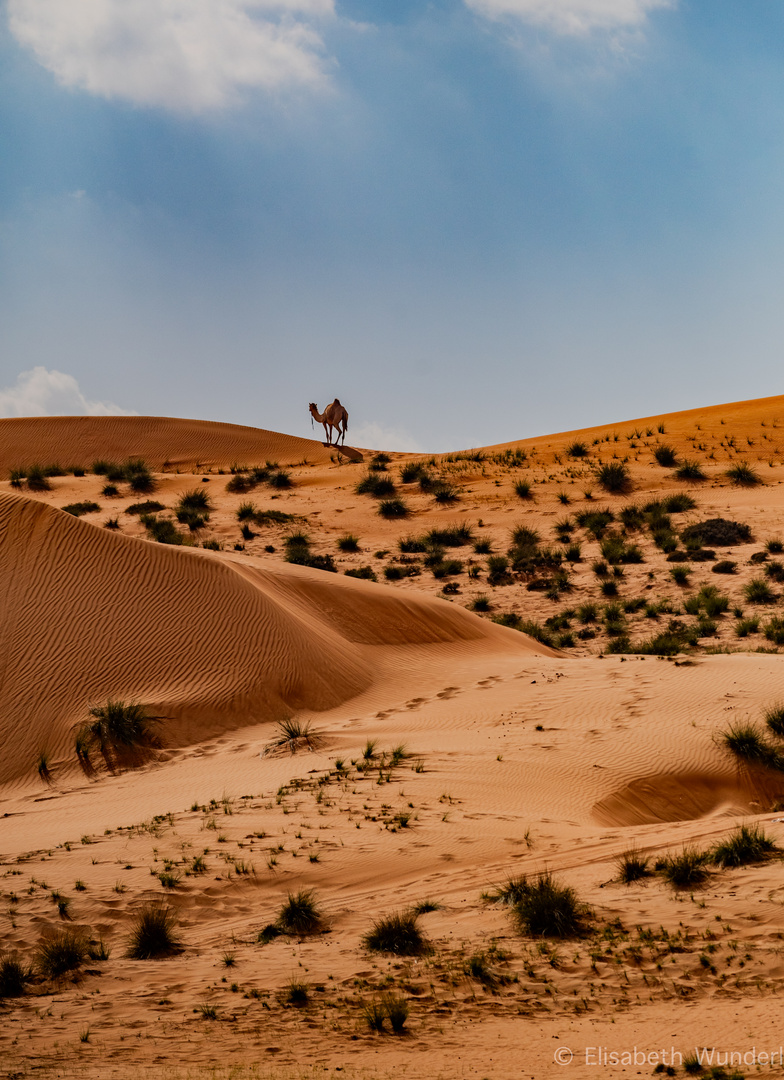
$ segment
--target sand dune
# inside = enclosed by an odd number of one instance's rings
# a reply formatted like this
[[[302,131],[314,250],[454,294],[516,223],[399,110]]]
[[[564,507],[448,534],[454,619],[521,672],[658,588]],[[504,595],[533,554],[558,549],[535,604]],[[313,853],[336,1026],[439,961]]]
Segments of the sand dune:
[[[373,679],[373,664],[362,646],[471,642],[503,638],[522,650],[541,649],[456,607],[424,596],[400,596],[390,589],[344,578],[325,582],[325,574],[297,566],[264,570],[245,561],[217,558],[210,553],[141,542],[105,531],[24,497],[0,494],[0,575],[4,591],[0,624],[0,653],[3,665],[0,698],[6,752],[0,764],[0,783],[29,775],[42,748],[58,759],[73,758],[72,726],[85,718],[86,705],[112,698],[143,700],[167,719],[163,739],[168,746],[197,741],[229,728],[279,719],[297,709],[326,710],[368,688]]]
[[[426,483],[400,468],[412,455],[372,462],[407,512],[388,518],[361,480],[373,473],[304,440],[224,425],[142,418],[0,422],[1,460],[10,465],[43,461],[144,456],[154,468],[158,514],[179,531],[177,547],[152,543],[133,505],[139,498],[121,481],[107,492],[104,476],[54,476],[49,490],[18,493],[0,476],[0,798],[0,946],[33,963],[39,937],[67,926],[104,939],[112,953],[59,982],[38,975],[20,997],[0,1002],[1,1044],[15,1074],[134,1078],[173,1069],[172,1077],[297,1080],[336,1069],[357,1080],[403,1075],[414,1080],[651,1074],[655,1060],[613,1071],[587,1061],[587,1047],[745,1050],[778,1039],[784,887],[779,857],[725,869],[710,862],[706,879],[676,889],[660,869],[686,846],[707,854],[740,823],[756,823],[784,851],[784,773],[738,763],[720,737],[730,724],[764,724],[765,711],[784,700],[784,675],[777,623],[784,600],[783,397],[600,426],[423,461]],[[75,761],[72,731],[91,701],[136,698],[166,716],[166,750],[140,767],[83,775]],[[548,869],[592,910],[587,933],[560,940],[522,933],[506,906],[487,899],[500,884]],[[151,897],[164,898],[178,916],[185,952],[165,961],[131,961],[125,950],[134,913]],[[413,957],[369,952],[363,938],[376,917],[415,904],[432,950]],[[258,939],[290,892],[313,889],[329,933]],[[269,458],[290,464],[291,487],[236,491],[219,469]],[[714,551],[688,548],[685,526],[719,516],[749,527]],[[314,726],[315,749],[267,753],[272,722],[285,715]],[[366,1010],[392,992],[410,1009],[405,1038],[370,1031]],[[540,537],[543,556],[536,569],[501,566],[521,525]],[[287,564],[286,535],[307,532],[313,554],[334,561],[337,574]],[[209,519],[191,529],[175,515],[180,497],[196,485],[210,496]],[[603,491],[598,473],[610,461],[627,465],[629,491]],[[633,848],[652,873],[626,884],[619,877],[619,859]],[[688,629],[670,656],[637,649]],[[558,647],[551,650],[491,619],[539,634]],[[745,463],[757,482],[736,484],[728,470]],[[54,777],[39,778],[35,761],[49,751]],[[635,558],[617,562],[611,544],[634,544]],[[567,1069],[553,1055],[563,1043],[575,1053]],[[678,477],[677,463],[697,462],[701,474]],[[57,508],[86,503],[80,520]],[[648,501],[678,493],[668,509]]]
[[[283,465],[304,461],[327,463],[334,451],[325,447],[317,438],[310,440],[250,427],[206,421],[158,417],[114,416],[80,416],[0,419],[0,470],[5,471],[34,464],[88,467],[96,459],[121,460],[131,457],[142,457],[157,470],[189,469],[195,467],[229,468],[235,462],[248,465],[262,464],[269,459]],[[350,445],[340,449],[345,457],[361,457]]]

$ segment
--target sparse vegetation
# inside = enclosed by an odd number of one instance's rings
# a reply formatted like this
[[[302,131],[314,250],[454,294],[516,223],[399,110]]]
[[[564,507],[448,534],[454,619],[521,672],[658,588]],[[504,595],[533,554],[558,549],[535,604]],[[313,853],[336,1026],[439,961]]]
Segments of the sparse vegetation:
[[[701,886],[705,883],[709,875],[707,865],[710,860],[710,853],[687,845],[676,855],[668,855],[662,861],[661,868],[663,876],[674,889],[683,889]]]
[[[64,512],[76,517],[95,512],[100,511],[100,505],[92,501],[83,501],[83,502],[68,504],[62,508]]]
[[[631,489],[632,485],[630,473],[626,465],[620,462],[609,462],[600,466],[596,475],[598,484],[606,491],[613,494],[627,494]]]
[[[765,833],[758,824],[750,825],[742,824],[727,839],[717,844],[712,851],[712,861],[722,867],[734,867],[761,862],[767,860],[779,851],[775,841]]]
[[[77,755],[84,760],[88,758],[91,747],[97,747],[110,769],[161,744],[155,727],[161,720],[149,714],[145,706],[139,703],[110,699],[105,705],[91,707],[89,711],[91,719],[79,728],[77,734]]]
[[[731,481],[733,485],[741,487],[753,487],[759,485],[763,482],[761,477],[752,466],[745,462],[738,462],[726,471],[725,475]]]
[[[530,880],[525,877],[518,879],[515,885],[515,898],[513,904],[514,918],[521,931],[532,937],[576,937],[584,932],[591,913],[589,907],[580,901],[572,888],[559,883],[548,871]]]
[[[44,978],[58,980],[81,966],[88,955],[88,941],[83,932],[75,929],[62,929],[47,933],[40,939],[36,952],[37,968]]]
[[[374,922],[372,929],[363,936],[363,943],[368,950],[404,956],[418,956],[430,950],[426,939],[418,925],[418,919],[415,911],[405,911],[380,918]]]
[[[305,889],[294,893],[289,893],[286,901],[279,912],[275,925],[281,933],[298,936],[312,935],[321,932],[324,927],[324,919],[314,889]]]
[[[636,849],[631,849],[622,853],[616,861],[619,874],[619,881],[625,884],[630,884],[651,875],[652,871],[649,866],[650,860]]]
[[[144,904],[136,914],[129,938],[127,956],[132,959],[143,960],[156,959],[178,954],[183,950],[183,945],[176,932],[177,921],[175,911],[163,901],[154,901]]]

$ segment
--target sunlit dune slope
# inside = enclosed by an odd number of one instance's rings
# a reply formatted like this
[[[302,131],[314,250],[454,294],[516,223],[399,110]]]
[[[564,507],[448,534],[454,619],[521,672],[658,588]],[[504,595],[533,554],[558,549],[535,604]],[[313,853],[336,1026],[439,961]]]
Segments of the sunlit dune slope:
[[[575,440],[584,440],[590,445],[593,438],[603,439],[609,435],[611,439],[618,433],[625,440],[636,431],[639,432],[638,438],[662,436],[677,448],[684,449],[695,434],[705,439],[724,439],[728,434],[743,439],[753,433],[755,446],[761,442],[761,432],[766,426],[770,435],[775,436],[777,427],[784,430],[784,395],[769,397],[654,415],[530,438],[525,438],[485,447],[488,452],[499,452],[517,447],[526,448],[531,445],[546,446],[558,454]],[[659,425],[664,425],[665,432],[658,432]]]
[[[306,459],[311,462],[328,462],[333,451],[324,447],[317,437],[324,434],[320,426],[313,441],[256,428],[207,421],[160,417],[125,416],[20,418],[0,419],[0,470],[4,471],[33,464],[88,467],[96,459],[122,460],[131,457],[142,457],[154,470],[201,467],[228,468],[235,462],[248,465],[262,464],[268,459],[283,465],[297,463]],[[342,452],[348,457],[357,453],[347,446]]]
[[[494,638],[524,652],[540,649],[523,637],[484,622],[456,606],[426,596],[402,595],[389,588],[345,579],[298,567],[262,569],[248,559],[235,561],[203,552],[173,548],[112,534],[33,500],[3,493],[0,497],[0,580],[3,592],[0,619],[0,723],[5,751],[0,766],[0,783],[31,774],[39,751],[46,749],[56,760],[73,759],[73,725],[85,718],[87,705],[110,697],[143,700],[167,718],[164,739],[169,745],[195,741],[230,727],[276,719],[296,709],[329,709],[371,686],[374,668],[367,646],[488,641]]]

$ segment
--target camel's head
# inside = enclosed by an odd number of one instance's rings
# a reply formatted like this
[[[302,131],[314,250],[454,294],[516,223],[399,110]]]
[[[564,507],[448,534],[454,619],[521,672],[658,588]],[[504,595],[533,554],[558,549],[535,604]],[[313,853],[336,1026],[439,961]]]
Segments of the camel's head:
[[[311,414],[312,414],[318,411],[317,406],[316,404],[311,402],[308,407]]]

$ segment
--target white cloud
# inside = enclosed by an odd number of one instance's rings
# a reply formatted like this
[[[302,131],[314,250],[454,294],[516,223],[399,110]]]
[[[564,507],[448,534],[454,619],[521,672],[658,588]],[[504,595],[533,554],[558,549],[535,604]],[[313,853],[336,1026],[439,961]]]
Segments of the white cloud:
[[[477,12],[490,18],[504,18],[511,17],[561,33],[570,34],[583,34],[598,30],[632,30],[640,27],[651,10],[673,7],[678,0],[465,0],[466,5]]]
[[[8,0],[9,26],[18,42],[32,50],[39,62],[67,86],[84,89],[103,97],[124,99],[135,104],[198,113],[234,103],[246,89],[278,90],[286,87],[322,85],[326,79],[320,37],[311,21],[334,14],[334,0],[70,0]]]
[[[376,422],[367,422],[357,427],[350,428],[346,438],[353,445],[369,449],[414,452],[422,452],[421,448],[413,437],[406,430],[398,428],[387,428]]]
[[[49,370],[41,365],[19,375],[14,386],[0,390],[0,417],[74,415],[138,415],[131,410],[123,409],[113,403],[89,400],[82,392],[76,380],[73,376],[54,370]]]

